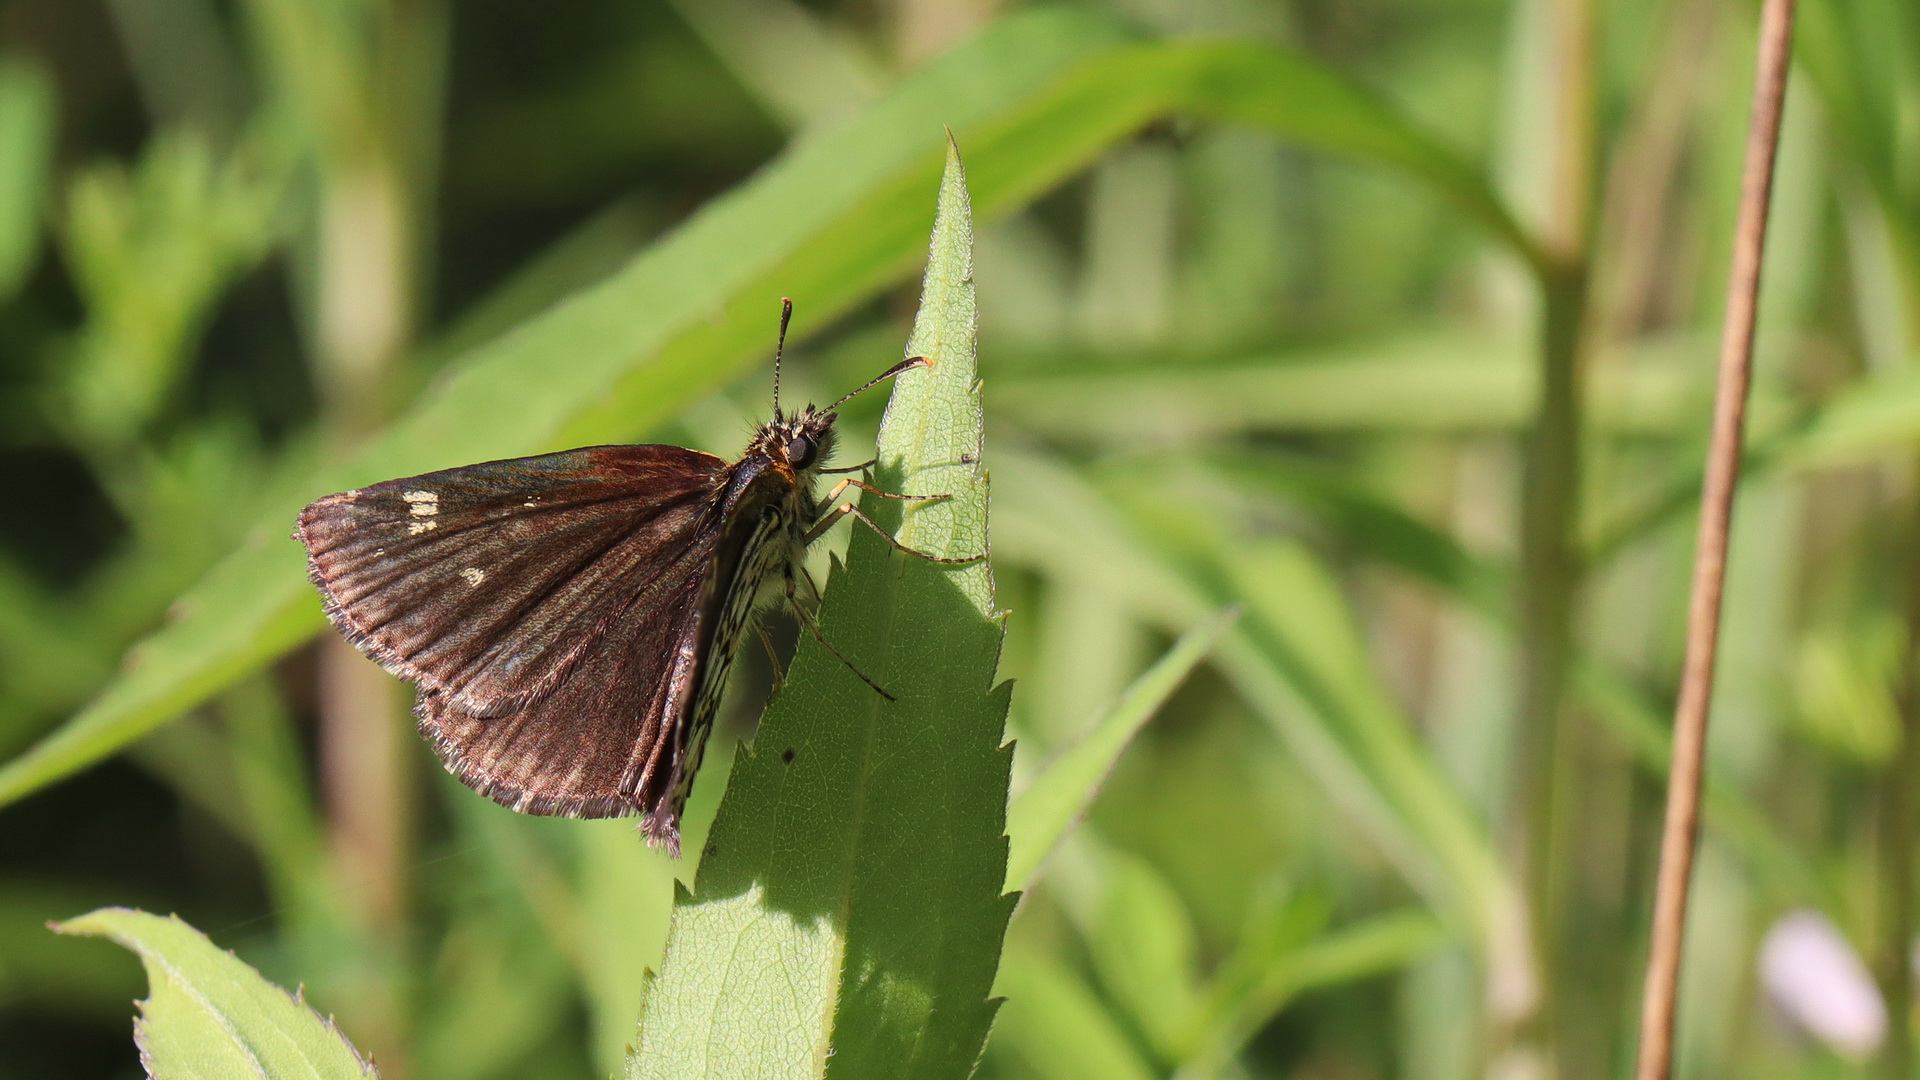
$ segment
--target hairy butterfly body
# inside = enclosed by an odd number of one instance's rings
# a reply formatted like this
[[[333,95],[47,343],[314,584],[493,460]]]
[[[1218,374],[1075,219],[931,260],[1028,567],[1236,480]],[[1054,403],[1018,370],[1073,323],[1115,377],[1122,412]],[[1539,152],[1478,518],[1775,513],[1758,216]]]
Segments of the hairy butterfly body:
[[[473,465],[383,483],[322,498],[302,511],[297,531],[329,617],[347,638],[394,674],[417,684],[417,723],[449,770],[464,783],[510,808],[530,814],[597,817],[640,815],[648,841],[678,852],[678,821],[735,653],[764,593],[793,598],[807,545],[851,504],[823,512],[814,486],[834,445],[835,406],[782,417],[776,417],[758,428],[738,462],[667,444],[603,446]],[[916,357],[884,373],[875,382],[925,362]]]

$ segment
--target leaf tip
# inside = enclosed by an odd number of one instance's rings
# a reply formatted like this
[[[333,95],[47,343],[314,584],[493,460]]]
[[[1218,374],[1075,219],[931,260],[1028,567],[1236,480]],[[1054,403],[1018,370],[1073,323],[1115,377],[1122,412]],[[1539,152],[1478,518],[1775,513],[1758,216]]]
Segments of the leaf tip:
[[[117,906],[102,907],[65,920],[49,920],[45,924],[49,930],[59,934],[70,936],[110,936],[112,931],[107,924],[117,916],[145,914],[136,909]]]

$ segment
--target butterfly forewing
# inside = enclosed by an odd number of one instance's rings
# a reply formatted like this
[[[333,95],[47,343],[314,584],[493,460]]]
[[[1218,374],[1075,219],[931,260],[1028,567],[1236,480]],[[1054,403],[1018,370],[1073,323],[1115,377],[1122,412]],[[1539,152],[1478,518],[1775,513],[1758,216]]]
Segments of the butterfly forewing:
[[[708,558],[719,536],[711,517],[730,470],[721,459],[675,446],[606,446],[471,466],[371,486],[320,500],[303,512],[299,529],[332,620],[382,664],[475,718],[510,713],[554,691],[633,604],[678,596],[681,587],[704,571],[703,539]]]
[[[792,470],[754,452],[735,465],[672,446],[616,446],[478,465],[386,483],[320,500],[303,512],[299,529],[330,616],[362,648],[421,688],[415,708],[421,728],[450,770],[471,787],[523,813],[592,817],[645,814],[648,836],[677,850],[677,817],[698,764],[734,653],[762,584],[794,558],[795,527],[812,505]]]

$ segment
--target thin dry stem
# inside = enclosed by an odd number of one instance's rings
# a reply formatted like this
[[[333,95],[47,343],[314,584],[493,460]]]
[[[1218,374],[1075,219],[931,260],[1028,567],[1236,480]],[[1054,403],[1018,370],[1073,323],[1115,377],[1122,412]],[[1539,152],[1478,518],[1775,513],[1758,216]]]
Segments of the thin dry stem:
[[[1691,589],[1686,653],[1676,714],[1673,747],[1635,1080],[1666,1080],[1671,1070],[1676,999],[1691,871],[1697,841],[1703,761],[1723,593],[1733,499],[1738,476],[1768,210],[1788,71],[1795,0],[1765,0],[1740,206],[1726,306],[1714,416]]]

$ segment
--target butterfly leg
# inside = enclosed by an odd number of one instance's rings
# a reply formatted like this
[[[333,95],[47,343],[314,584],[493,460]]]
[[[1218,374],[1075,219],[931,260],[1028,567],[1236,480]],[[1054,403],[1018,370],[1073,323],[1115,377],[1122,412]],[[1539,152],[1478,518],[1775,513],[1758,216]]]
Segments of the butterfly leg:
[[[938,501],[952,498],[951,494],[921,495],[913,495],[887,492],[862,481],[849,478],[838,481],[822,501],[830,503],[849,487],[855,487],[878,497],[903,501]]]
[[[895,697],[866,674],[826,638],[813,614],[799,603],[795,594],[795,577],[788,575],[786,593],[789,606],[798,620],[814,638],[854,674],[889,702],[897,701]],[[807,580],[817,597],[820,593],[808,575]],[[806,573],[803,566],[802,573]]]
[[[803,580],[806,584],[815,604],[822,603],[824,599],[822,591],[812,577],[810,571],[804,564],[800,564],[798,568],[800,575],[799,580]],[[790,600],[792,599],[790,592]]]
[[[947,565],[966,565],[984,561],[985,555],[955,558],[940,557],[915,549],[903,544],[861,512],[855,504],[849,502],[841,504],[826,512],[805,535],[804,541],[809,544],[844,516],[850,515],[866,525],[898,551],[935,563]]]
[[[776,648],[767,629],[763,623],[755,620],[754,626],[758,636],[769,658],[771,674],[773,684],[770,696],[777,696],[783,687],[784,675]]]

